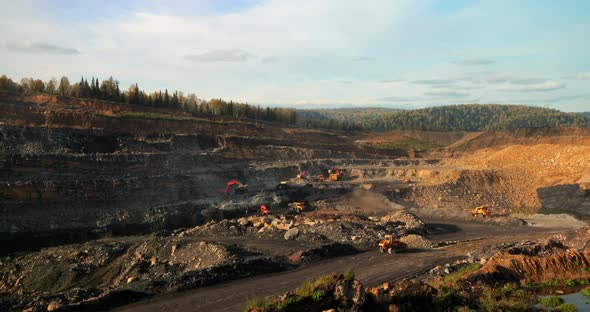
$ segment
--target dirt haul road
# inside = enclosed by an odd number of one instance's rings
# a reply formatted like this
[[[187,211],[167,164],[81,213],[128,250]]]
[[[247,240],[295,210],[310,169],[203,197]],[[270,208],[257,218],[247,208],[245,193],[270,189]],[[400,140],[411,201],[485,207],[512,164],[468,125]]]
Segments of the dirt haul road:
[[[307,279],[312,279],[331,272],[342,272],[351,268],[364,285],[373,285],[417,274],[456,259],[464,257],[467,253],[479,250],[482,246],[544,237],[563,231],[564,229],[521,226],[506,226],[490,224],[458,222],[454,221],[431,221],[430,224],[446,233],[433,235],[429,237],[435,242],[458,240],[462,242],[444,247],[426,250],[417,250],[393,255],[370,251],[355,255],[326,260],[291,271],[255,277],[197,289],[179,294],[167,295],[117,309],[116,311],[136,312],[161,311],[173,312],[190,311],[242,311],[248,298],[280,295],[293,289]]]

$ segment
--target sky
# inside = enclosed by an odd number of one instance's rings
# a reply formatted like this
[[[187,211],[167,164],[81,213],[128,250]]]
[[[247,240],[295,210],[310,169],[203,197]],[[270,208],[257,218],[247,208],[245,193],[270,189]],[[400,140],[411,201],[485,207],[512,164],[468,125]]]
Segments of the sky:
[[[128,1],[116,0],[94,1],[59,0],[31,1],[0,0],[0,73],[18,80],[26,76],[45,80],[66,75],[73,81],[79,81],[81,76],[106,78],[112,76],[119,80],[123,89],[136,82],[146,91],[164,89],[191,92],[204,99],[221,98],[254,104],[303,108],[369,107],[416,108],[449,104],[482,103],[518,104],[549,107],[567,111],[590,111],[590,1],[582,0],[489,0],[373,0],[369,1],[347,0],[181,0],[167,1],[145,0]]]

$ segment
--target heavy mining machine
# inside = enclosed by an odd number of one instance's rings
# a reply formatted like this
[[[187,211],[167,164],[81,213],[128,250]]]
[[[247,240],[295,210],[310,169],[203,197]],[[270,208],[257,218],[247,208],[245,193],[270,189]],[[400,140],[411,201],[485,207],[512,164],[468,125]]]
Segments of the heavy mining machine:
[[[231,187],[235,185],[238,187],[234,190],[235,194],[239,194],[243,193],[247,191],[247,185],[241,183],[236,179],[234,179],[227,182],[225,190],[222,192],[226,194],[230,193]]]
[[[339,168],[334,167],[328,171],[329,175],[329,180],[332,181],[338,181],[342,177],[343,173]]]
[[[490,209],[489,205],[481,205],[483,206],[478,206],[474,208],[472,215],[475,217],[479,216],[480,215],[485,218],[489,218],[491,215]]]
[[[407,248],[407,245],[399,240],[394,238],[392,234],[387,234],[384,239],[380,241],[378,245],[379,247],[380,252],[394,253],[397,251]]]
[[[265,205],[263,203],[260,207],[259,211],[261,215],[267,215],[271,213],[270,209]]]
[[[309,170],[305,170],[303,171],[296,176],[298,178],[296,179],[301,179],[305,178],[309,176]]]
[[[298,214],[306,210],[306,206],[304,202],[293,202],[288,205],[288,206],[291,211],[296,214]]]

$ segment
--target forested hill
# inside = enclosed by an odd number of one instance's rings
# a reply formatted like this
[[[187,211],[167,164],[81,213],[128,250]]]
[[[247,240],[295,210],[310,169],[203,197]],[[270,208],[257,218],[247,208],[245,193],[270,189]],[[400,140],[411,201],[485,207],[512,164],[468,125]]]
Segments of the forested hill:
[[[395,112],[381,115],[362,122],[360,126],[364,128],[378,131],[397,130],[436,130],[440,131],[451,130],[479,131],[484,130],[491,130],[510,129],[528,127],[556,127],[579,126],[585,127],[590,126],[590,117],[574,113],[567,113],[552,109],[517,105],[486,105],[472,104],[470,105],[456,105]]]
[[[517,105],[478,104],[461,105],[443,106],[412,110],[406,110],[382,108],[354,108],[297,110],[298,123],[300,126],[339,129],[361,129],[378,131],[397,130],[425,130],[448,131],[454,130],[475,131],[509,129],[527,127],[547,127],[590,126],[590,113],[566,113],[554,109]]]
[[[368,120],[397,111],[396,109],[371,107],[364,108],[353,107],[351,108],[321,109],[311,109],[297,110],[298,123],[302,126],[313,128],[317,127],[324,128],[344,129],[348,130],[357,129],[362,129],[361,125]]]

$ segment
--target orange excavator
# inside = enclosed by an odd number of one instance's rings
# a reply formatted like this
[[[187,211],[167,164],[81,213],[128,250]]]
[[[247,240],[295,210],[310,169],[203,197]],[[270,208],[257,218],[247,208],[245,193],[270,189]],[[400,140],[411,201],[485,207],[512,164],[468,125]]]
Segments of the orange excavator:
[[[483,205],[481,206],[475,207],[472,214],[475,218],[476,217],[479,215],[480,215],[485,218],[490,218],[491,214],[489,205]]]
[[[237,194],[245,193],[247,190],[247,185],[241,183],[236,179],[234,179],[227,182],[225,190],[222,191],[222,193],[229,194],[232,186],[237,185],[237,187],[234,192]]]
[[[263,203],[260,207],[259,211],[261,215],[267,215],[271,214],[271,213],[270,209],[265,205]]]
[[[343,176],[343,172],[338,168],[336,167],[334,167],[328,171],[329,175],[329,180],[332,181],[338,181]]]
[[[380,241],[378,245],[379,247],[380,252],[394,253],[397,251],[407,248],[407,244],[404,243],[397,239],[392,235],[390,234],[386,234],[388,235],[385,235],[384,239]]]

